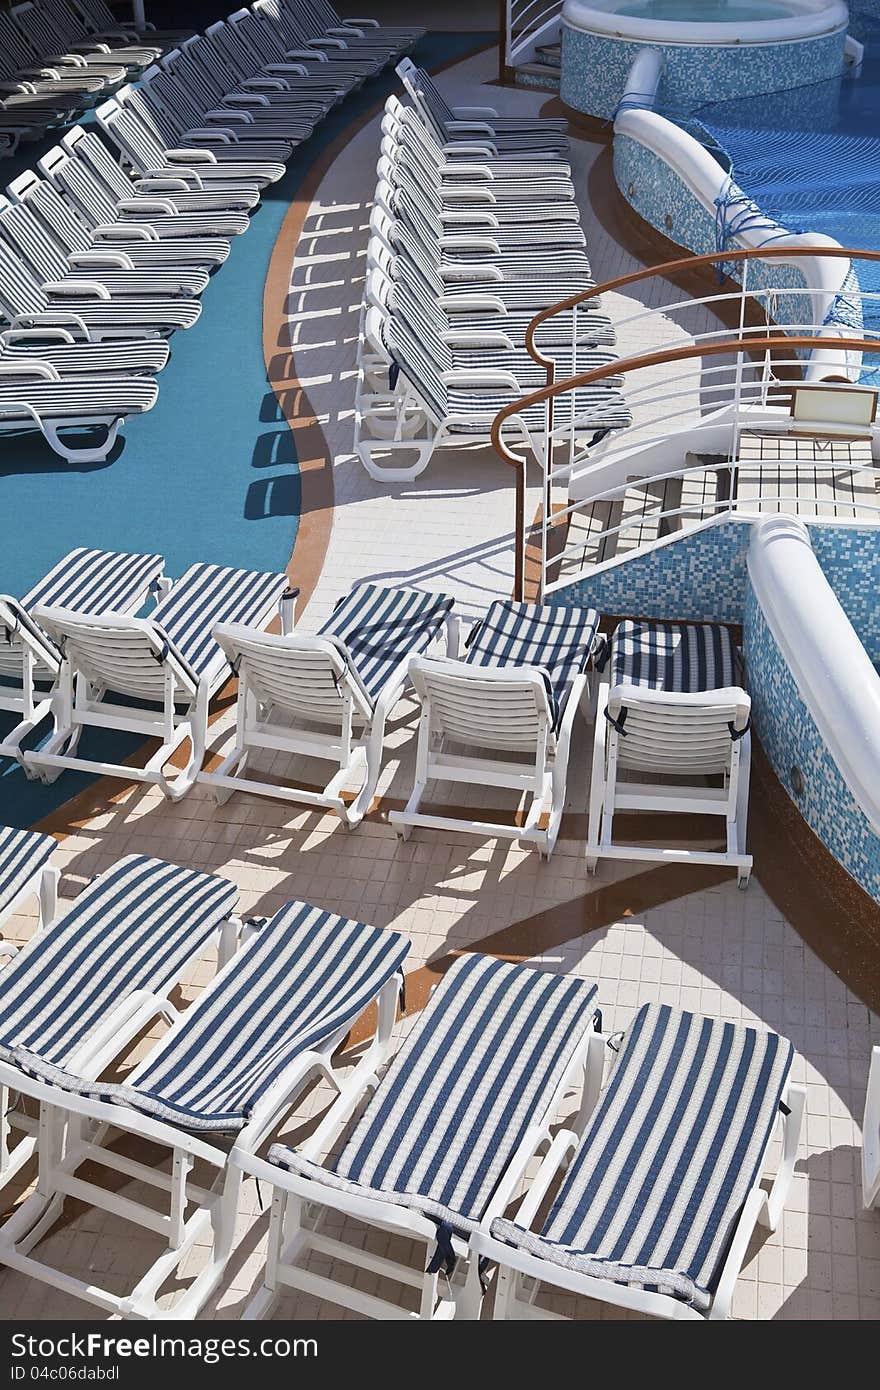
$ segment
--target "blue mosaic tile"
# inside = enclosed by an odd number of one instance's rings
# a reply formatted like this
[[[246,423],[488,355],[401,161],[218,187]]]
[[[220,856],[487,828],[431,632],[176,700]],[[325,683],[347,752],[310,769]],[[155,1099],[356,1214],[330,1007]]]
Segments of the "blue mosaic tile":
[[[747,583],[744,628],[744,646],[748,687],[753,701],[753,719],[758,736],[781,783],[812,830],[850,874],[874,900],[880,902],[880,842],[852,796],[799,693],[792,676],[767,625],[764,615],[750,587]],[[804,783],[803,793],[797,796],[792,787],[791,774],[794,767],[800,770]]]
[[[634,58],[646,45],[664,55],[664,70],[658,93],[658,106],[673,105],[689,112],[710,101],[774,92],[839,75],[843,67],[844,31],[806,41],[771,44],[731,46],[647,43],[587,33],[562,22],[562,101],[576,110],[598,117],[613,118]]]

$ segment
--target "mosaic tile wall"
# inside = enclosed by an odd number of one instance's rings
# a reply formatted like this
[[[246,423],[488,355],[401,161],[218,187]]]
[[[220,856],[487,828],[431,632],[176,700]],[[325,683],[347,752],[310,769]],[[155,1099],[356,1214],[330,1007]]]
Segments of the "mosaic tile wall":
[[[769,629],[749,583],[745,603],[744,640],[748,684],[753,703],[753,717],[758,735],[779,779],[808,824],[848,872],[876,901],[880,902],[880,842],[854,800],[799,693],[798,689]],[[800,796],[794,793],[791,783],[791,770],[796,767],[803,773],[804,789]]]
[[[750,523],[728,519],[588,577],[558,592],[559,601],[582,602],[610,614],[698,621],[741,622],[746,578],[746,554],[751,532]]]
[[[665,161],[629,136],[615,135],[613,153],[615,179],[622,195],[642,218],[672,240],[697,254],[710,254],[716,250],[716,220]],[[806,282],[802,273],[794,266],[768,262],[752,261],[749,266],[749,284],[755,291],[762,286],[787,287],[804,286]],[[813,318],[810,297],[780,295],[773,316],[778,322],[791,323],[808,322]],[[739,268],[733,263],[729,268],[732,278],[739,279]]]
[[[666,59],[658,94],[658,106],[674,105],[691,111],[709,101],[771,92],[822,80],[837,75],[843,67],[844,31],[810,40],[766,45],[719,46],[651,44]],[[587,33],[563,23],[561,97],[568,106],[594,116],[612,118],[623,91],[631,64],[645,43]]]
[[[813,526],[810,531],[813,548],[820,565],[874,665],[880,664],[880,529],[867,527]]]

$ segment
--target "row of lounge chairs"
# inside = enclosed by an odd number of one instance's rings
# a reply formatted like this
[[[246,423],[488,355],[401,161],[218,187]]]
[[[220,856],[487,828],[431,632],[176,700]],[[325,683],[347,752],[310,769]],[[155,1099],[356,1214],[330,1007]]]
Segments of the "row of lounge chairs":
[[[526,327],[537,312],[570,294],[583,293],[592,283],[562,129],[550,121],[505,123],[493,112],[452,111],[428,75],[407,59],[397,66],[412,102],[408,107],[392,96],[385,107],[359,345],[355,446],[364,468],[378,481],[409,481],[421,475],[440,445],[487,442],[495,415],[518,396],[546,385],[546,371],[524,349]],[[598,383],[557,400],[553,436],[573,428],[597,442],[632,421],[617,376]],[[556,315],[550,329],[558,371],[566,376],[615,362],[613,330],[597,304],[588,304],[578,318],[577,341],[573,345],[571,315]],[[546,410],[539,404],[518,416],[531,450],[539,454]]]
[[[346,27],[329,7],[306,0],[258,0],[255,5],[174,46],[151,52],[144,72],[143,51],[123,49],[141,74],[138,86],[122,86],[94,112],[102,135],[76,127],[30,171],[13,181],[0,203],[0,308],[11,326],[0,338],[0,430],[40,429],[51,447],[69,462],[90,463],[107,458],[124,417],[150,409],[158,397],[156,375],[169,359],[164,338],[199,321],[201,292],[228,255],[230,238],[244,232],[265,188],[282,177],[294,150],[345,96],[382,70],[421,37],[421,29],[381,30],[368,20]]]
[[[347,826],[357,826],[371,806],[381,771],[388,720],[407,691],[421,704],[413,794],[389,819],[405,839],[415,827],[462,830],[520,840],[550,857],[565,809],[570,749],[578,711],[595,724],[588,846],[590,868],[605,857],[693,860],[731,865],[745,884],[752,864],[745,846],[749,779],[750,699],[741,684],[739,658],[728,629],[714,625],[620,622],[609,642],[599,634],[600,615],[591,608],[494,601],[460,644],[459,620],[450,596],[365,583],[355,586],[314,635],[295,629],[295,600],[286,577],[196,563],[173,585],[163,574],[162,556],[72,551],[22,599],[0,595],[2,707],[19,716],[0,753],[18,759],[29,773],[51,781],[65,768],[149,781],[177,800],[200,779],[223,801],[237,789],[334,810]],[[724,851],[616,844],[615,816],[633,810],[714,815],[724,823]],[[470,783],[507,790],[527,799],[521,819],[493,820],[433,813],[425,804],[431,783]],[[158,750],[142,768],[112,763],[79,745],[84,732],[109,728],[158,739]],[[204,770],[210,703],[233,671],[239,680],[232,746],[215,769]],[[266,750],[330,761],[333,773],[323,789],[259,772],[253,761]],[[31,736],[50,715],[53,731],[37,748]],[[189,751],[183,767],[173,772],[168,765],[181,748]],[[281,633],[264,631],[280,609]],[[148,617],[136,616],[149,598],[158,600]]]
[[[36,1151],[39,1183],[0,1229],[0,1262],[122,1316],[193,1318],[219,1284],[234,1249],[242,1183],[253,1175],[274,1194],[263,1283],[245,1316],[266,1317],[283,1289],[296,1288],[372,1317],[477,1318],[494,1272],[494,1318],[552,1317],[541,1296],[555,1289],[670,1318],[724,1318],[756,1222],[777,1226],[793,1173],[806,1093],[792,1082],[793,1047],[773,1033],[652,1004],[641,1007],[620,1034],[604,1035],[595,984],[471,953],[454,962],[381,1078],[390,1050],[408,940],[300,902],[287,903],[271,919],[242,923],[235,917],[236,888],[224,878],[132,854],[94,879],[61,917],[44,888],[41,927],[0,974],[0,1102],[17,1142],[0,1146],[0,1184],[6,1185]],[[168,1246],[125,1294],[47,1265],[38,1248],[72,1197],[162,1236]],[[1,831],[0,836],[0,922],[27,886],[39,892],[53,842],[33,832]],[[317,1076],[329,1079],[339,1093],[309,1138],[297,1147],[267,1143]],[[219,971],[183,1015],[169,1001],[174,984],[213,939],[219,941]],[[101,1079],[144,1027],[162,1017],[171,1025],[120,1084]],[[373,1041],[342,1066],[336,1051],[369,1004],[378,1004]],[[391,1247],[380,1256],[359,1233],[364,1227],[414,1241],[413,1258]],[[395,1301],[363,1290],[359,1271],[380,1275],[411,1291]],[[171,1164],[136,1160],[118,1137],[145,1139],[168,1155]],[[162,1306],[161,1289],[173,1275],[190,1280],[171,1309]],[[769,1190],[760,1184],[778,1128],[783,1133]],[[145,1185],[151,1199],[118,1191],[119,1176]],[[39,1106],[37,1121],[23,1112],[20,1096]]]

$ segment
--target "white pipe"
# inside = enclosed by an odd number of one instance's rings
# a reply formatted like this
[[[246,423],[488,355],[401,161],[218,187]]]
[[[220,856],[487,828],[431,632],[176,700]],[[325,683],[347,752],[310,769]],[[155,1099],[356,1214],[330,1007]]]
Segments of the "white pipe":
[[[637,108],[651,109],[655,101],[664,66],[664,60],[662,52],[648,47],[640,49],[631,65],[618,110],[626,109],[630,107]]]
[[[845,62],[848,66],[857,67],[861,65],[864,55],[864,45],[851,35],[847,35],[844,47],[844,58]]]
[[[713,222],[716,215],[716,201],[727,190],[727,176],[712,155],[690,134],[668,119],[649,109],[636,109],[632,104],[619,112],[614,124],[614,133],[631,139],[663,161],[703,207]],[[811,290],[812,322],[828,345],[814,351],[806,364],[805,379],[815,381],[831,376],[858,381],[861,355],[834,349],[834,337],[852,336],[852,331],[835,324],[825,325],[825,320],[844,284],[851,268],[850,260],[818,256],[812,257],[774,258],[774,263],[797,266]],[[838,242],[819,233],[787,234],[773,236],[773,249],[838,247]],[[737,244],[746,249],[758,249],[766,239],[766,229],[759,226],[744,229],[737,237]],[[633,63],[626,85],[635,92]]]
[[[773,637],[826,746],[856,802],[875,833],[880,834],[880,678],[815,557],[806,525],[793,517],[772,516],[754,526],[747,561],[752,587]]]

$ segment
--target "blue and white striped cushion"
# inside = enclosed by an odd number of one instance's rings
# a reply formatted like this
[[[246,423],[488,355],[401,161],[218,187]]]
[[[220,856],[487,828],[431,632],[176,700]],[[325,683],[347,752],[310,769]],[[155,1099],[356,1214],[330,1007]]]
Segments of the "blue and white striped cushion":
[[[691,624],[627,621],[619,623],[610,642],[610,682],[612,686],[629,685],[676,693],[695,693],[737,686],[740,682],[738,656],[729,629],[718,624]]]
[[[367,694],[375,701],[387,680],[406,657],[423,652],[436,637],[453,604],[452,597],[403,588],[385,588],[372,584],[363,584],[356,587],[339,605],[320,629],[320,635],[334,639],[340,646],[356,672]]]
[[[288,584],[286,575],[234,569],[207,563],[199,563],[190,567],[156,608],[151,617],[196,677],[204,675],[222,654],[212,635],[213,627],[220,623],[233,623],[262,628],[272,615]]]
[[[793,1048],[788,1040],[776,1034],[677,1011],[665,1005],[645,1005],[625,1034],[613,1076],[559,1191],[541,1236],[529,1235],[509,1221],[493,1223],[493,1234],[560,1264],[602,1278],[668,1290],[704,1310],[709,1304],[735,1226],[751,1188],[755,1185],[791,1067]]]
[[[546,1114],[573,1053],[595,1015],[596,986],[571,976],[558,976],[475,954],[460,958],[445,977],[379,1087],[332,1171],[300,1158],[295,1151],[278,1144],[270,1151],[270,1161],[340,1190],[355,1191],[417,1209],[462,1233],[475,1230],[527,1128]]]
[[[92,616],[113,612],[130,612],[138,599],[154,586],[163,569],[163,557],[156,554],[131,554],[79,548],[70,552],[27,592],[21,601],[22,607],[30,609],[38,605],[60,607]]]
[[[50,836],[40,833],[0,826],[0,917],[26,885],[48,861],[56,847],[56,841]]]
[[[126,1105],[193,1130],[234,1131],[244,1127],[258,1102],[286,1067],[310,1050],[325,1045],[357,1019],[401,966],[410,942],[398,933],[380,930],[298,902],[290,902],[256,932],[123,1085],[79,1081],[18,1050],[13,1057],[24,1069],[60,1086],[109,1102]]]
[[[556,724],[570,685],[574,678],[585,670],[595,644],[600,617],[596,610],[569,606],[536,605],[499,599],[491,605],[485,616],[472,631],[467,640],[466,663],[479,666],[525,666],[537,668],[546,676]]]
[[[126,997],[139,990],[164,991],[234,909],[238,894],[234,885],[220,877],[187,869],[141,855],[131,855],[97,877],[83,891],[65,916],[49,931],[29,941],[0,977],[0,1058],[20,1046],[57,1065],[64,1065],[72,1054]]]

